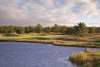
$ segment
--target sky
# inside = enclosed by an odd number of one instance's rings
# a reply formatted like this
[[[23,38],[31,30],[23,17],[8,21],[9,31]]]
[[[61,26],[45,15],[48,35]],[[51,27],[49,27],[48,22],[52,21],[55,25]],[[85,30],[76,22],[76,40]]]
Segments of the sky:
[[[23,26],[30,25],[32,26],[37,24],[41,24],[45,26],[50,26],[54,24],[64,25],[71,26],[72,26],[80,22],[84,22],[87,26],[100,26],[100,0],[0,0],[0,25],[21,25]]]

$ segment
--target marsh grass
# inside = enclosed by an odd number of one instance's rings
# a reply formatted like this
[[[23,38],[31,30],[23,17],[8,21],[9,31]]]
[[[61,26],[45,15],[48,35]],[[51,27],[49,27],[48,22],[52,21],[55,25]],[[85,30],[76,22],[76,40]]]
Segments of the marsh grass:
[[[8,40],[22,41],[34,41],[32,42],[36,41],[40,42],[38,41],[46,42],[44,41],[49,42],[51,41],[55,44],[57,44],[62,46],[100,46],[99,43],[100,45],[100,42],[97,42],[100,40],[100,39],[97,35],[95,38],[88,36],[90,37],[81,37],[70,35],[61,35],[55,34],[57,35],[42,33],[32,33],[28,34],[0,34],[0,40],[6,40],[10,41]],[[96,41],[97,39],[98,41]],[[92,42],[92,45],[91,44]]]
[[[73,63],[78,64],[76,65],[81,65],[85,67],[100,67],[100,52],[79,52],[81,53],[72,54],[69,58],[69,60]]]

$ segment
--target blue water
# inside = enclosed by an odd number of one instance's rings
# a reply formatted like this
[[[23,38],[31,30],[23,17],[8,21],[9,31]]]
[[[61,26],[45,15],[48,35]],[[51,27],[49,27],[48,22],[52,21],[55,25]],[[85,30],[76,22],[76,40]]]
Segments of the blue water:
[[[49,45],[47,44],[31,43],[15,42],[0,42],[0,67],[76,67],[76,66],[72,64],[72,63],[68,61],[68,57],[73,53],[79,52],[83,50],[84,50],[84,48],[72,47],[68,47],[54,46],[49,44]]]

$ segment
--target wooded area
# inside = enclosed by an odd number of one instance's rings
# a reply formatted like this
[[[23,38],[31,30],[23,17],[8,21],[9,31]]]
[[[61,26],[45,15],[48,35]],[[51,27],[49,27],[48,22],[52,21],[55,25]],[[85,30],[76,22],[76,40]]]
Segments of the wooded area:
[[[38,24],[35,26],[24,26],[26,27],[18,26],[0,26],[0,33],[14,33],[18,34],[27,33],[50,33],[63,34],[77,35],[84,35],[89,34],[100,33],[100,27],[87,27],[85,23],[81,22],[76,25],[72,27],[63,26],[55,24],[55,25],[50,27],[48,26],[49,27],[44,27],[40,24]]]

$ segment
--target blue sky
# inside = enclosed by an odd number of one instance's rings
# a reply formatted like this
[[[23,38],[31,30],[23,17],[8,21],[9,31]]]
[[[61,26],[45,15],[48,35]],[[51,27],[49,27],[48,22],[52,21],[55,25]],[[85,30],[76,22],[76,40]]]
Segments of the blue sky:
[[[0,25],[32,25],[30,26],[35,25],[40,23],[46,26],[55,24],[71,26],[76,24],[80,22],[80,21],[84,22],[89,26],[100,26],[100,0],[0,0]]]

